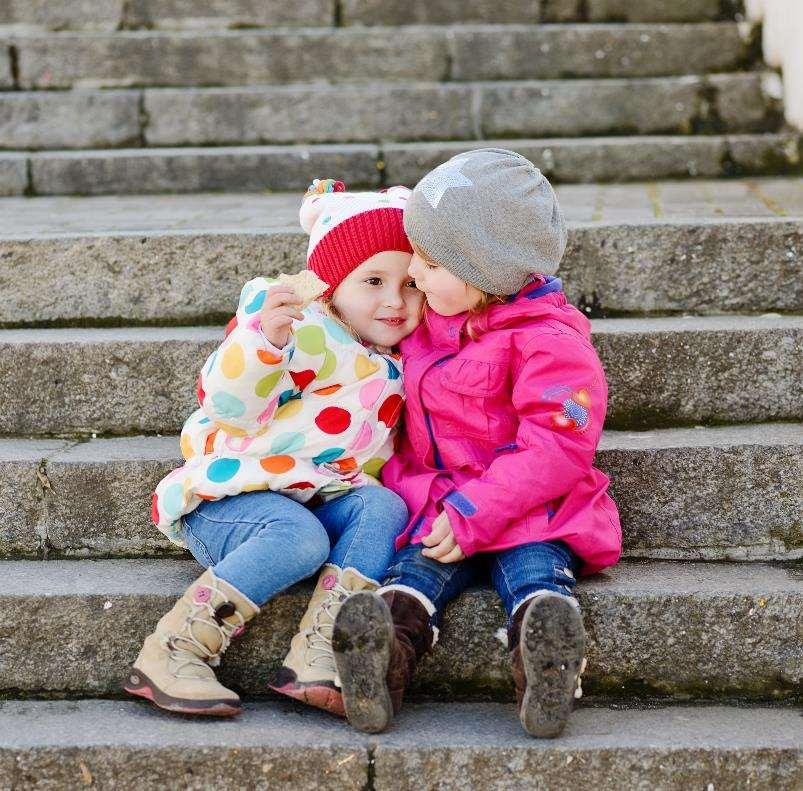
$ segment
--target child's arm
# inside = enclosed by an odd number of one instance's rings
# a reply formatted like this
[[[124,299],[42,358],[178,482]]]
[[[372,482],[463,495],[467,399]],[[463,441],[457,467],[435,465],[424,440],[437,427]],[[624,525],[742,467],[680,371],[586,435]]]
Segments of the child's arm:
[[[225,339],[218,349],[208,358],[199,378],[198,395],[199,404],[206,415],[220,428],[236,436],[248,436],[261,433],[272,418],[279,405],[279,394],[296,387],[287,368],[296,350],[295,337],[290,331],[290,323],[300,315],[292,304],[284,305],[284,314],[271,313],[278,320],[263,329],[262,324],[263,310],[269,291],[274,284],[264,278],[255,278],[243,286],[235,318],[229,325]],[[324,353],[305,356],[305,364],[316,372],[323,363]],[[276,341],[281,336],[286,342],[282,348],[274,346],[265,331]]]
[[[520,518],[535,507],[542,506],[567,494],[586,476],[591,468],[601,434],[607,405],[607,387],[596,353],[567,333],[540,335],[524,349],[521,366],[515,377],[512,400],[519,416],[519,426],[514,446],[494,460],[481,477],[470,481],[446,496],[442,502],[457,542],[464,553],[470,555],[492,544],[513,520]]]

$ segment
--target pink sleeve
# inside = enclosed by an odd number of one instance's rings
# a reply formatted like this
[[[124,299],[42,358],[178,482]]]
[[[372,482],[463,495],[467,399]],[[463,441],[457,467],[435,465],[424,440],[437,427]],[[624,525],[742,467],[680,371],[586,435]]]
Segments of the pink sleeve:
[[[557,333],[540,335],[526,347],[512,389],[512,401],[520,420],[515,443],[492,462],[483,475],[466,483],[443,499],[457,541],[466,555],[475,553],[494,543],[512,521],[535,508],[567,494],[591,469],[602,430],[607,404],[607,387],[601,365],[594,350],[572,335]]]

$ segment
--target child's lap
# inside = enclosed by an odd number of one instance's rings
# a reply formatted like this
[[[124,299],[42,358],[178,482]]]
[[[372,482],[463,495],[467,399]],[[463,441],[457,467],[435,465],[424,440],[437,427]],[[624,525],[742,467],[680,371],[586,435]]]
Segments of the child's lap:
[[[192,554],[204,566],[214,565],[252,538],[265,537],[265,531],[271,531],[270,539],[273,544],[281,540],[280,532],[292,537],[292,542],[284,542],[283,549],[294,554],[318,554],[323,543],[328,547],[337,541],[346,523],[365,515],[377,517],[378,511],[382,511],[382,532],[389,531],[394,538],[403,527],[406,519],[406,508],[399,496],[384,487],[368,486],[356,488],[323,504],[316,498],[314,507],[300,503],[280,493],[264,491],[239,494],[213,501],[205,501],[181,519],[185,540]]]
[[[420,589],[438,606],[441,599],[445,603],[467,588],[490,583],[506,599],[513,600],[517,593],[536,588],[551,589],[571,596],[575,583],[575,575],[581,562],[564,542],[533,542],[504,550],[477,554],[456,563],[441,563],[422,554],[423,544],[409,544],[398,551],[392,561],[384,584],[401,584]]]

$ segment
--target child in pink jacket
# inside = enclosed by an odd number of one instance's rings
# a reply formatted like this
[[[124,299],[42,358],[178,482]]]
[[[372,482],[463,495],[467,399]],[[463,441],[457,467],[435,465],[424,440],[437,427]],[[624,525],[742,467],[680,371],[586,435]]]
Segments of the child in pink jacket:
[[[384,484],[402,496],[411,515],[382,588],[376,593],[361,593],[348,599],[335,622],[334,649],[347,717],[356,728],[370,732],[383,731],[398,710],[418,659],[435,643],[440,613],[448,602],[489,575],[507,610],[510,658],[523,728],[533,736],[556,737],[566,724],[584,667],[585,634],[577,600],[572,596],[576,575],[591,574],[617,562],[622,545],[617,508],[607,492],[609,479],[592,465],[606,413],[607,387],[603,368],[591,343],[589,321],[565,300],[556,272],[566,245],[565,223],[550,183],[530,161],[512,151],[483,149],[459,155],[432,171],[416,187],[404,211],[404,225],[415,251],[408,271],[427,298],[425,321],[400,345],[405,364],[406,432],[382,474]]]

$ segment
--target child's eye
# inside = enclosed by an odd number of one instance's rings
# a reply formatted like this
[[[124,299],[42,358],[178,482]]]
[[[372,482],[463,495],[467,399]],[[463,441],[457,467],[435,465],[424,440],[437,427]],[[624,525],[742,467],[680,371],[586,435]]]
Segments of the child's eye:
[[[437,266],[428,262],[429,261],[424,260],[424,263],[427,268],[427,269],[432,270],[436,268],[437,268]]]
[[[411,280],[405,285],[408,287],[413,289],[417,289],[417,288],[415,280]]]
[[[370,285],[381,285],[382,283],[381,279],[377,277],[371,277],[373,278],[368,278],[365,282]]]

